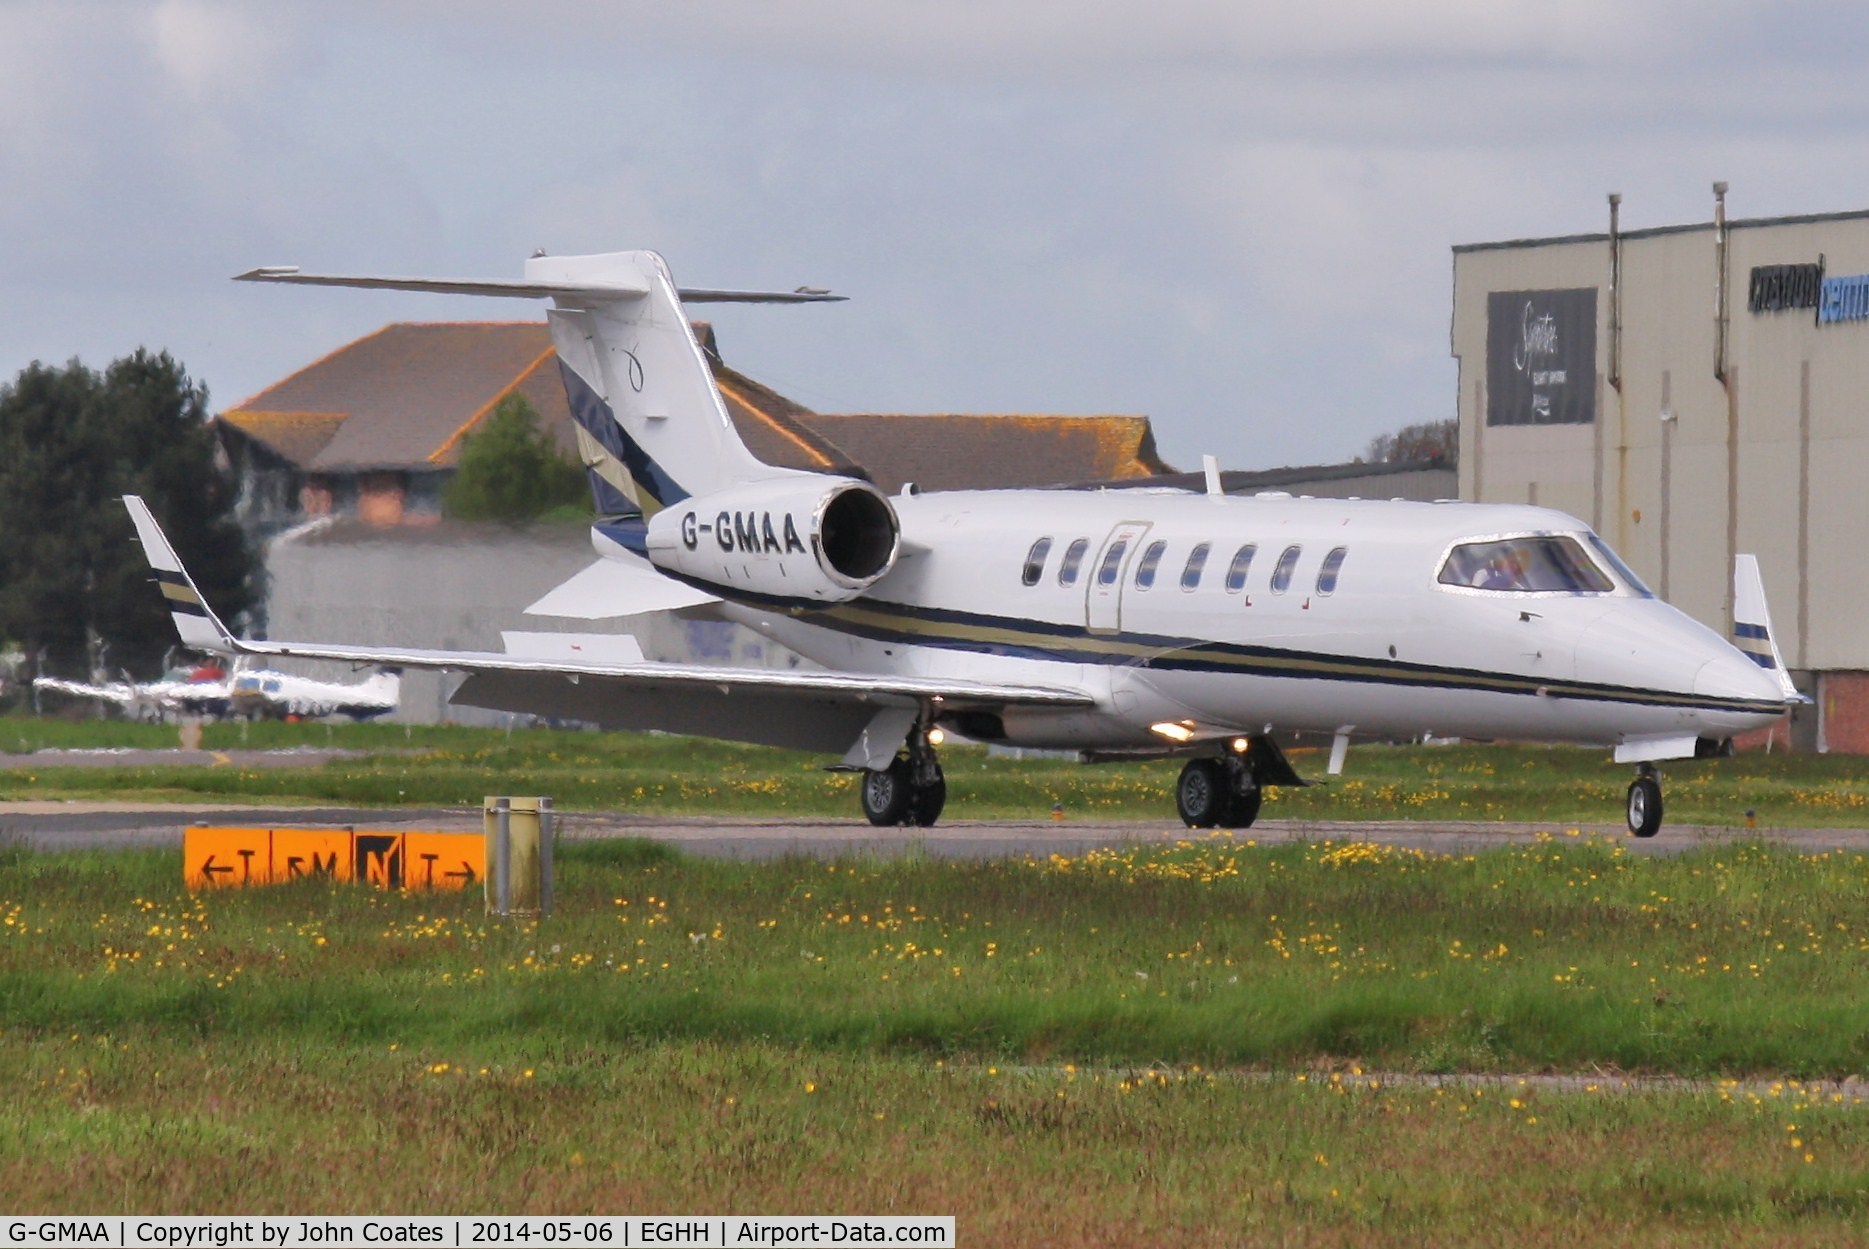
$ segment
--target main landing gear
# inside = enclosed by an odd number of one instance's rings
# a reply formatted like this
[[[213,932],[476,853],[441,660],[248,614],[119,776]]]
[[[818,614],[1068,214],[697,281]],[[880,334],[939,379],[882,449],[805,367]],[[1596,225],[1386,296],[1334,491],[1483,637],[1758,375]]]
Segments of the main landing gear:
[[[1628,829],[1635,837],[1646,838],[1653,837],[1660,829],[1663,818],[1663,799],[1659,772],[1650,764],[1645,763],[1640,766],[1637,776],[1628,788],[1626,812]]]
[[[1262,804],[1263,792],[1248,760],[1238,753],[1222,756],[1191,759],[1183,768],[1176,785],[1177,810],[1184,823],[1195,828],[1249,828],[1256,819]]]
[[[905,754],[900,754],[884,769],[865,769],[859,792],[863,811],[871,824],[880,827],[906,826],[931,827],[937,822],[945,803],[946,793],[945,780],[926,724],[918,724],[908,737]]]

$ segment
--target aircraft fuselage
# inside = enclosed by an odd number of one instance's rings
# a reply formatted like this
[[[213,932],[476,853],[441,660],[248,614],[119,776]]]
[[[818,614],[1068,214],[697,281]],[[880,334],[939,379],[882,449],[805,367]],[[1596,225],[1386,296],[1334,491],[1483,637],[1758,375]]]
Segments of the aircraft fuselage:
[[[1094,709],[1009,708],[999,719],[1000,739],[1016,745],[1115,750],[1173,744],[1176,724],[1199,733],[1347,730],[1375,737],[1456,736],[1616,744],[1632,738],[1687,735],[1718,740],[1772,722],[1785,705],[1773,680],[1719,635],[1654,597],[1573,516],[1522,506],[1196,495],[1180,491],[968,491],[895,498],[905,557],[860,599],[801,614],[732,608],[735,617],[830,668],[1074,684],[1098,693]],[[1475,585],[1448,564],[1456,547],[1488,552],[1513,539],[1568,539],[1599,577],[1585,588],[1543,589]]]

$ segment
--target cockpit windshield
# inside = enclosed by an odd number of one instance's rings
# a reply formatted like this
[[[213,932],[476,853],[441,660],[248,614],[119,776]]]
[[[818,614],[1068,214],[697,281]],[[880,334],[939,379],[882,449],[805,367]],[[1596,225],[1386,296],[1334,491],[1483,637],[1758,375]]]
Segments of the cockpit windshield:
[[[1516,592],[1611,593],[1616,585],[1575,538],[1563,535],[1546,535],[1467,543],[1453,547],[1437,576],[1442,584],[1487,590]]]

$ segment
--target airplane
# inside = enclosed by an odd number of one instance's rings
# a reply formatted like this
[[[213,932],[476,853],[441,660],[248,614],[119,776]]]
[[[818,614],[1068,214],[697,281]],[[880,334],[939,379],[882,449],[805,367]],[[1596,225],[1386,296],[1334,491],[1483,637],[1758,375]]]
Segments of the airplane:
[[[321,718],[340,714],[361,721],[394,711],[399,703],[400,674],[392,670],[379,671],[359,684],[327,682],[266,668],[248,668],[238,664],[230,676],[217,662],[173,668],[158,681],[138,683],[132,680],[83,682],[51,677],[34,678],[33,688],[115,704],[133,719],[156,721],[184,715],[217,718],[232,714],[252,718]]]
[[[159,680],[137,683],[125,672],[121,681],[100,680],[85,682],[49,676],[34,677],[31,684],[35,692],[49,691],[73,697],[86,698],[115,705],[131,719],[155,723],[176,715],[200,715],[217,718],[229,711],[229,691],[226,671],[218,661],[210,660],[199,664],[170,667]]]
[[[1185,757],[1175,788],[1177,814],[1189,827],[1249,828],[1270,785],[1304,785],[1279,742],[1299,732],[1331,736],[1330,774],[1339,774],[1351,737],[1533,740],[1612,747],[1617,761],[1637,765],[1624,810],[1632,833],[1654,836],[1664,817],[1658,762],[1726,753],[1735,735],[1770,725],[1799,700],[1773,639],[1755,560],[1736,564],[1736,646],[1657,597],[1586,523],[1553,509],[1512,505],[1225,496],[1211,456],[1204,489],[1044,489],[884,494],[858,473],[805,471],[763,464],[737,436],[691,328],[685,304],[726,301],[798,303],[837,298],[809,287],[788,293],[679,289],[655,252],[531,258],[521,280],[465,281],[252,270],[242,280],[543,299],[598,516],[590,534],[598,559],[530,610],[587,619],[705,608],[784,644],[824,669],[779,671],[650,661],[597,635],[509,635],[504,653],[235,639],[202,599],[145,504],[125,498],[184,643],[221,652],[450,669],[467,674],[453,701],[472,706],[777,745],[841,756],[838,767],[861,772],[860,807],[875,826],[933,826],[947,799],[937,748],[946,732],[993,744],[1075,750],[1087,761],[1152,756]]]

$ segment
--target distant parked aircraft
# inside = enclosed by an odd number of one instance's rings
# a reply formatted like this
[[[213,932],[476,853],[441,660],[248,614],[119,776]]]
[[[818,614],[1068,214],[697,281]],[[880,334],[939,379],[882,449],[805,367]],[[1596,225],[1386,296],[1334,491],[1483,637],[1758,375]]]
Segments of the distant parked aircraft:
[[[395,669],[381,670],[359,684],[327,682],[266,668],[244,670],[237,667],[231,675],[215,660],[191,667],[176,667],[154,682],[81,682],[52,677],[35,678],[34,689],[99,700],[120,707],[130,719],[157,722],[183,716],[271,718],[317,718],[342,714],[356,720],[372,718],[397,709],[400,675]]]

